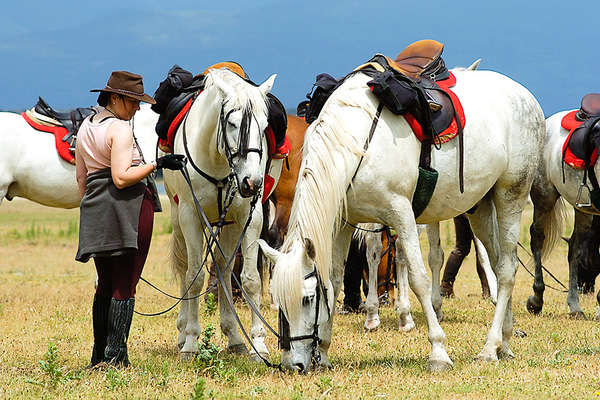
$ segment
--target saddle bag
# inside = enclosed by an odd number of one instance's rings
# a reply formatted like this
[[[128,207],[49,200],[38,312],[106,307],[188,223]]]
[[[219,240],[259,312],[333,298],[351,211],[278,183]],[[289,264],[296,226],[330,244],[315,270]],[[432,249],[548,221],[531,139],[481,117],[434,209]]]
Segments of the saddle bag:
[[[180,94],[183,89],[191,85],[193,78],[192,73],[182,68],[175,64],[168,72],[166,79],[161,82],[154,94],[154,98],[156,103],[151,106],[152,110],[159,114],[163,114],[166,110],[171,100]]]
[[[279,99],[272,94],[268,92],[267,97],[269,103],[268,112],[268,124],[273,131],[275,138],[277,148],[282,145],[284,141],[287,128],[287,116],[285,108]]]
[[[318,116],[325,103],[336,88],[340,85],[342,80],[337,80],[330,75],[325,73],[317,75],[316,80],[311,91],[306,96],[308,101],[301,102],[298,106],[298,116],[304,116],[307,123],[312,123]]]
[[[401,81],[390,71],[387,70],[376,74],[371,81],[367,82],[373,94],[393,113],[397,115],[402,115],[414,109],[418,104],[418,95],[408,82]]]

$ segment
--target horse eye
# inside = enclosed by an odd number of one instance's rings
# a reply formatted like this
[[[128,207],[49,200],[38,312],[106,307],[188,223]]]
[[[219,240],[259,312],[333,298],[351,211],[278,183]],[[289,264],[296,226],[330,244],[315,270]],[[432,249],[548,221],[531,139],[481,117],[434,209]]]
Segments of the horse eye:
[[[230,127],[235,128],[236,128],[236,124],[230,121],[227,121],[227,123]]]
[[[304,306],[308,306],[310,303],[313,297],[314,296],[304,296],[302,299],[302,305]]]

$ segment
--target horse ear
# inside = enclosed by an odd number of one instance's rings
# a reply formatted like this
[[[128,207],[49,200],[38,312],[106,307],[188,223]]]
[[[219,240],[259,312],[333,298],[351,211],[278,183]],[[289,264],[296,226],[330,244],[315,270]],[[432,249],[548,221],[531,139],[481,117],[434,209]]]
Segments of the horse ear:
[[[227,99],[235,97],[233,88],[220,77],[218,73],[212,73],[212,77],[213,81],[215,84],[223,94],[226,100]]]
[[[272,262],[276,264],[278,260],[282,255],[282,253],[268,245],[263,239],[258,239],[258,243],[263,252]]]
[[[466,70],[477,70],[482,60],[483,59],[479,58],[470,65]]]
[[[311,239],[307,238],[304,238],[305,247],[306,253],[311,260],[314,261],[316,256],[316,252],[315,247]]]
[[[268,78],[265,82],[260,85],[259,88],[264,95],[265,95],[270,92],[273,86],[275,78],[277,77],[277,74],[273,74],[272,76]]]

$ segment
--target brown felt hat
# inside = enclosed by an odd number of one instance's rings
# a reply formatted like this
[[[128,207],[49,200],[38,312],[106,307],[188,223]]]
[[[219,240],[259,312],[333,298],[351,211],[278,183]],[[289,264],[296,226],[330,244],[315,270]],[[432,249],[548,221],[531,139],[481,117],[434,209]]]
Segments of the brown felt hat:
[[[106,85],[103,89],[94,89],[89,92],[108,92],[115,93],[129,97],[141,101],[152,104],[157,103],[152,97],[144,93],[144,89],[142,81],[142,76],[126,71],[113,71]]]

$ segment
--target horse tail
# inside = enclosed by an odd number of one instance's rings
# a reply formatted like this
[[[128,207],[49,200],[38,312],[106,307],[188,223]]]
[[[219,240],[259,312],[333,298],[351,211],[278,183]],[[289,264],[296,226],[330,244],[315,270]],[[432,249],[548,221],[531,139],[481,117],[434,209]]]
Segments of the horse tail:
[[[175,229],[171,235],[169,245],[169,258],[171,266],[171,270],[174,277],[180,277],[183,279],[187,266],[187,250],[183,236],[181,232]]]
[[[544,234],[545,238],[541,255],[542,260],[547,259],[553,249],[561,238],[564,226],[564,222],[566,217],[566,206],[561,196],[554,205],[544,225]]]

